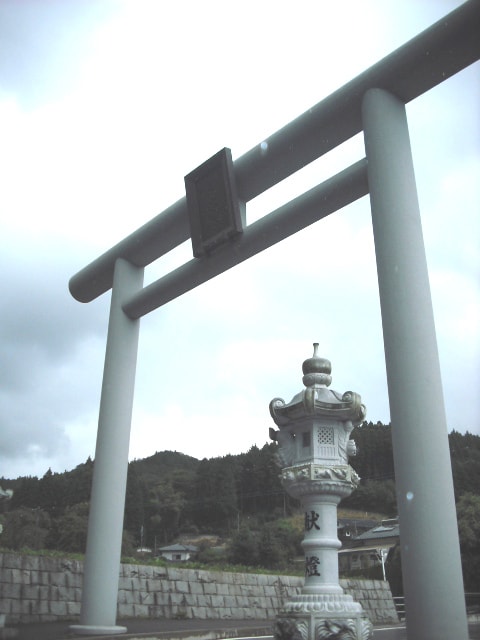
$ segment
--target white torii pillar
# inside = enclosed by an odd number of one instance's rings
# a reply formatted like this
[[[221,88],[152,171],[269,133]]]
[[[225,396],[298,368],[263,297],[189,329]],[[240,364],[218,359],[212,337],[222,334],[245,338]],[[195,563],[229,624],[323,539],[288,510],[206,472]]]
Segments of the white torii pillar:
[[[373,226],[383,327],[386,364],[390,404],[397,496],[400,521],[400,536],[406,611],[408,640],[468,640],[468,632],[447,428],[431,297],[405,105],[393,95],[381,89],[370,89],[365,95],[362,108]]]
[[[131,320],[121,308],[126,300],[142,288],[144,269],[135,266],[120,257],[115,263],[99,417],[85,559],[80,624],[69,626],[77,635],[114,635],[127,632],[127,628],[116,624],[119,573],[128,464],[130,430],[133,402],[140,320]]]

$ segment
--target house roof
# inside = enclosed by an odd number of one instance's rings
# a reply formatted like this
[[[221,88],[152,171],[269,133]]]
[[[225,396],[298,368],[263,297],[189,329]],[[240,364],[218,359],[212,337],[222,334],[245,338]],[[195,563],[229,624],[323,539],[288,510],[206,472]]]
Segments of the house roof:
[[[361,529],[370,529],[378,524],[378,520],[358,518],[339,518],[337,522],[337,528],[339,529],[347,527]]]
[[[355,537],[355,541],[360,540],[368,540],[382,538],[390,538],[399,537],[400,533],[399,530],[399,526],[398,522],[387,522],[383,521],[380,525],[373,528]]]
[[[159,551],[164,552],[195,552],[199,549],[196,546],[192,545],[173,544],[175,545],[166,546],[159,548]]]

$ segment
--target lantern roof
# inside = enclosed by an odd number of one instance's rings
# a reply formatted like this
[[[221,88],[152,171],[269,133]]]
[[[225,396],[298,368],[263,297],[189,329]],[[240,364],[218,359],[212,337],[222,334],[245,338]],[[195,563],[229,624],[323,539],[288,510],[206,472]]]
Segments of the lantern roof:
[[[285,403],[283,399],[277,398],[273,399],[270,404],[270,412],[275,423],[281,427],[309,417],[326,417],[344,422],[351,421],[354,426],[361,423],[364,419],[366,414],[366,407],[362,404],[360,395],[350,390],[342,394],[328,388],[331,383],[331,362],[327,359],[318,356],[318,349],[319,343],[313,343],[314,351],[313,356],[305,360],[302,365],[304,389],[294,396],[290,403]]]

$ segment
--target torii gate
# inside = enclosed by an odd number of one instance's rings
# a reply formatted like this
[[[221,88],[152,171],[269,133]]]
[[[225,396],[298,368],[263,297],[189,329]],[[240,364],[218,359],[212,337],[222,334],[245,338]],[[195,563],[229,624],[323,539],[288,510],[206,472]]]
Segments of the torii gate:
[[[70,281],[70,291],[78,301],[89,302],[112,288],[111,304],[94,468],[80,623],[70,628],[80,635],[117,634],[127,630],[115,624],[129,443],[140,317],[200,284],[369,193],[371,206],[381,307],[393,439],[408,636],[410,640],[467,640],[468,635],[448,439],[433,313],[406,114],[405,104],[480,59],[480,1],[470,0],[233,162],[227,149],[186,178],[187,195],[77,273]],[[366,157],[254,223],[245,226],[245,203],[363,130]],[[195,258],[143,289],[143,268],[192,236]]]

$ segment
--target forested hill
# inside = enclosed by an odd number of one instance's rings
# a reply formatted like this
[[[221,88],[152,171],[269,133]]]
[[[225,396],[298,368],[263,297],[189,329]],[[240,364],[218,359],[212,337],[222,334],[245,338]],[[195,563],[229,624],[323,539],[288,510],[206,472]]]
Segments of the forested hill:
[[[124,526],[134,545],[153,546],[154,542],[167,543],[182,534],[207,532],[221,534],[237,528],[240,522],[267,521],[295,513],[299,506],[283,491],[280,481],[275,442],[259,448],[254,446],[247,453],[200,460],[177,452],[165,451],[129,463]],[[71,471],[60,473],[47,472],[42,478],[26,477],[0,480],[0,487],[14,490],[13,498],[2,505],[5,517],[33,517],[37,525],[44,519],[45,544],[61,550],[63,544],[72,546],[72,533],[82,530],[87,514],[94,461],[89,459]],[[362,479],[362,485],[342,504],[346,507],[389,515],[396,514],[391,426],[366,422],[352,432],[359,453],[350,462]],[[480,494],[480,436],[453,432],[449,435],[456,495],[457,499],[466,493]],[[81,548],[82,540],[74,543]],[[5,532],[0,543],[5,544]]]
[[[395,476],[394,470],[391,426],[378,423],[364,422],[361,426],[354,429],[351,437],[355,440],[357,447],[357,455],[349,461],[363,480],[394,480]],[[462,434],[454,430],[449,435],[449,439],[456,498],[468,492],[480,495],[480,436],[469,433]],[[429,461],[428,453],[424,463],[434,466],[436,462],[433,457]]]

